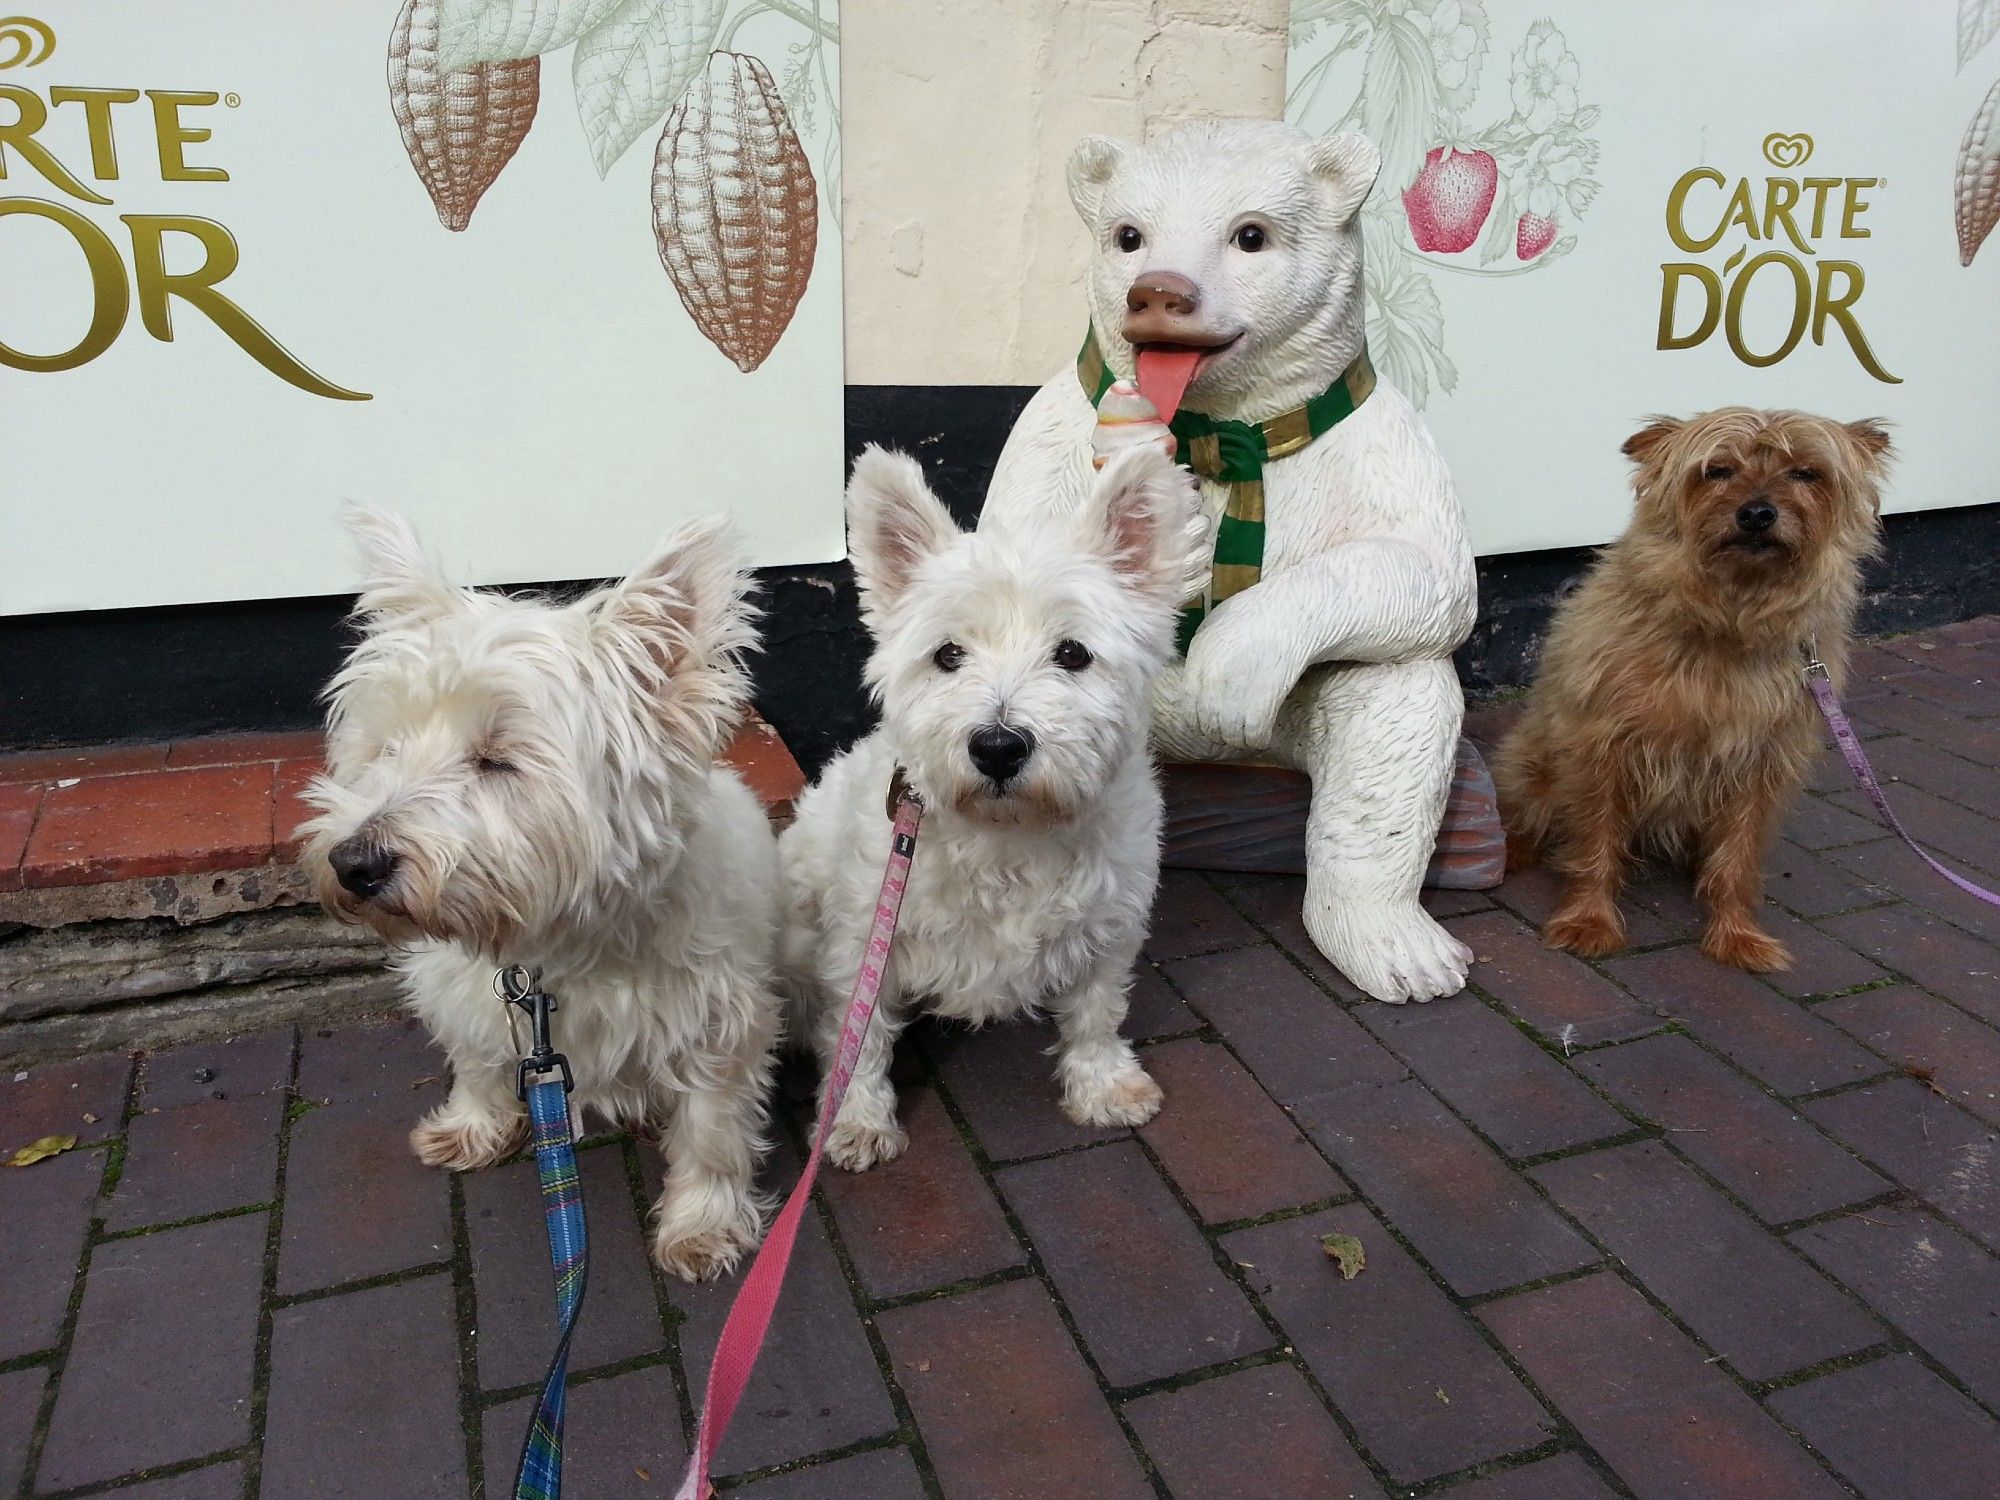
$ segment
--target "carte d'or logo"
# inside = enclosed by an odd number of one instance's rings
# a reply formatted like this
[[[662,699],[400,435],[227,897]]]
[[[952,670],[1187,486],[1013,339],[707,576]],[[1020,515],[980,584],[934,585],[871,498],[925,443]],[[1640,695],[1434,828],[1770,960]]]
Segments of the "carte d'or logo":
[[[1719,262],[1688,260],[1663,263],[1657,347],[1667,351],[1698,347],[1720,330],[1734,356],[1754,368],[1773,365],[1793,354],[1808,335],[1815,346],[1826,346],[1835,334],[1867,373],[1884,383],[1902,383],[1884,368],[1864,333],[1857,308],[1867,283],[1863,266],[1848,256],[1847,243],[1869,239],[1872,231],[1859,221],[1873,205],[1868,195],[1884,186],[1880,177],[1793,176],[1815,153],[1811,135],[1773,132],[1761,141],[1762,159],[1782,175],[1730,178],[1713,167],[1695,167],[1678,178],[1668,196],[1665,215],[1668,238],[1689,256],[1724,253],[1725,241],[1742,240]]]
[[[66,203],[33,196],[0,197],[0,220],[45,220],[67,234],[89,277],[92,297],[87,324],[69,347],[40,353],[15,348],[0,321],[0,366],[41,373],[75,369],[101,356],[125,330],[135,300],[145,332],[161,342],[174,342],[173,303],[176,299],[209,320],[265,369],[310,394],[341,400],[372,399],[326,380],[297,358],[219,287],[240,265],[240,249],[229,229],[213,219],[184,214],[120,214],[121,235]],[[68,85],[35,88],[0,82],[0,192],[13,188],[21,167],[67,197],[98,209],[116,206],[101,188],[135,167],[169,183],[202,184],[230,181],[225,167],[187,160],[187,150],[213,138],[201,112],[238,105],[238,97],[206,90]],[[23,16],[0,18],[0,69],[38,66],[56,51],[56,36],[44,22]],[[57,110],[65,120],[80,116],[88,146],[88,163],[65,163],[41,136]],[[193,252],[201,257],[194,269],[169,271],[169,261],[185,265]],[[0,222],[0,237],[24,227]],[[121,237],[131,246],[129,276]]]

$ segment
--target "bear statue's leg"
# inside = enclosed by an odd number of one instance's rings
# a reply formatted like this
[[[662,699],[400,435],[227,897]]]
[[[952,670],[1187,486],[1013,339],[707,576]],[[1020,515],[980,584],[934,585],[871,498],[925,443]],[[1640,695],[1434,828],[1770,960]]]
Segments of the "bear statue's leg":
[[[1300,681],[1279,717],[1275,750],[1313,782],[1307,832],[1307,889],[1303,921],[1316,944],[1353,984],[1378,1000],[1396,1003],[1449,996],[1461,990],[1473,955],[1421,908],[1418,898],[1448,794],[1463,713],[1462,693],[1448,659],[1401,664],[1344,664],[1317,668]]]

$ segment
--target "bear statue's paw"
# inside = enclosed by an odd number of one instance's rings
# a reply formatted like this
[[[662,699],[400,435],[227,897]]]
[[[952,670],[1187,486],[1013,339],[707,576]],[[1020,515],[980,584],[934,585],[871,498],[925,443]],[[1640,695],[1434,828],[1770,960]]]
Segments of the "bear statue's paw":
[[[1374,902],[1316,902],[1309,893],[1303,916],[1310,936],[1327,958],[1357,987],[1376,1000],[1394,1004],[1448,997],[1463,989],[1473,953],[1425,912],[1414,896]]]

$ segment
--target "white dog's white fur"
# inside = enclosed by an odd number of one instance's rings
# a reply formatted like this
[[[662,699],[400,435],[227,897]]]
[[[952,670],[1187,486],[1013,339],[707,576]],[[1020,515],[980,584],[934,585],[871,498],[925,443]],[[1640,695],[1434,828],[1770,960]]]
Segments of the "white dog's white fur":
[[[730,769],[714,764],[748,700],[740,654],[755,638],[735,547],[713,522],[688,524],[628,579],[566,607],[455,588],[433,568],[406,524],[378,513],[351,513],[370,580],[358,603],[365,635],[329,689],[328,772],[311,793],[319,808],[303,858],[329,911],[373,927],[398,946],[394,963],[412,1006],[450,1057],[451,1093],[411,1134],[426,1164],[466,1171],[504,1159],[526,1140],[526,1114],[514,1091],[521,1045],[493,988],[496,965],[534,966],[557,1003],[554,1039],[574,1070],[573,1120],[586,1108],[636,1129],[660,1132],[669,1168],[653,1226],[653,1255],[665,1270],[692,1279],[724,1271],[759,1238],[763,1208],[752,1181],[763,1150],[764,1103],[782,1011],[774,986],[778,880],[774,839],[756,798]],[[379,890],[345,888],[332,859],[376,859]]]
[[[978,1024],[1044,1007],[1061,1031],[1057,1070],[1065,1112],[1082,1124],[1139,1125],[1157,1112],[1162,1094],[1118,1032],[1158,877],[1161,799],[1146,748],[1147,695],[1171,651],[1176,613],[1202,542],[1192,480],[1155,448],[1114,459],[1083,506],[1032,534],[961,534],[911,459],[870,448],[856,464],[848,495],[850,546],[875,647],[866,676],[883,710],[882,728],[834,761],[799,801],[796,822],[780,839],[788,905],[784,965],[824,1067],[831,1058],[872,920],[890,829],[884,802],[898,764],[927,809],[877,1012],[827,1149],[836,1163],[856,1171],[899,1154],[905,1143],[887,1070],[895,1038],[919,1001],[941,1016]],[[1017,775],[999,784],[974,765],[969,737],[996,724],[1030,735],[1034,747]]]
[[[1265,466],[1266,548],[1261,582],[1219,604],[1163,679],[1155,715],[1156,744],[1167,757],[1201,760],[1271,757],[1311,776],[1305,922],[1315,942],[1354,983],[1380,1000],[1428,999],[1461,989],[1471,953],[1419,907],[1418,894],[1444,808],[1464,704],[1449,657],[1473,626],[1476,585],[1464,518],[1444,463],[1423,420],[1401,393],[1382,381],[1359,410],[1303,450]],[[1128,289],[1141,274],[1176,273],[1197,286],[1205,332],[1238,340],[1200,366],[1183,404],[1217,418],[1257,421],[1291,411],[1322,391],[1356,358],[1364,325],[1360,208],[1380,167],[1376,148],[1355,134],[1316,138],[1276,122],[1226,121],[1188,124],[1141,148],[1097,136],[1079,144],[1068,167],[1072,196],[1090,234],[1089,306],[1098,343],[1113,372],[1131,379],[1135,350],[1121,335]],[[1088,481],[1093,408],[1067,366],[1031,399],[1003,451],[982,516],[981,531],[1038,532],[1080,501]],[[1259,250],[1243,250],[1236,233],[1250,223],[1264,231]],[[1219,514],[1226,490],[1204,485],[1210,515]]]

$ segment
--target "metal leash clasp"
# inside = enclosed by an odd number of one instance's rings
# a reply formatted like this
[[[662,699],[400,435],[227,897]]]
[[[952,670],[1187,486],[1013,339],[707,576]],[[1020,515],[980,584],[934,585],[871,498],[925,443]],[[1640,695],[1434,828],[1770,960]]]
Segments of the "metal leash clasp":
[[[557,1001],[543,988],[539,971],[520,965],[509,965],[497,970],[494,980],[494,992],[505,1004],[519,1008],[529,1018],[531,1029],[530,1050],[517,1065],[517,1096],[526,1101],[530,1075],[559,1072],[565,1094],[573,1091],[573,1078],[566,1057],[552,1048],[550,1016],[558,1007]]]
[[[1810,638],[1802,645],[1802,653],[1805,658],[1803,673],[1804,677],[1809,680],[1815,676],[1830,680],[1830,671],[1820,658],[1816,638]]]

